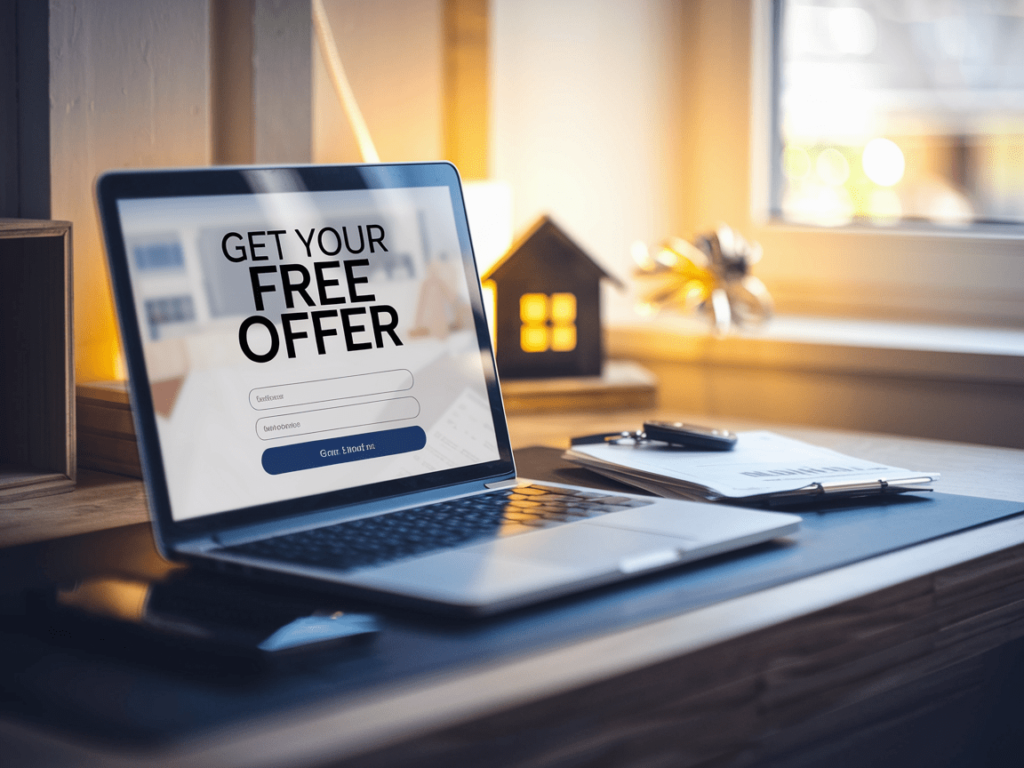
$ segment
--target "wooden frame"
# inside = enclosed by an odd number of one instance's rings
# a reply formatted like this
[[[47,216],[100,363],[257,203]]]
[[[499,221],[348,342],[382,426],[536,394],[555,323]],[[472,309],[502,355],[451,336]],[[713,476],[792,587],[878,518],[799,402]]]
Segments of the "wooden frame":
[[[74,372],[73,364],[71,226],[70,222],[0,219],[0,269],[5,277],[0,283],[0,501],[67,492],[74,488],[76,477]]]

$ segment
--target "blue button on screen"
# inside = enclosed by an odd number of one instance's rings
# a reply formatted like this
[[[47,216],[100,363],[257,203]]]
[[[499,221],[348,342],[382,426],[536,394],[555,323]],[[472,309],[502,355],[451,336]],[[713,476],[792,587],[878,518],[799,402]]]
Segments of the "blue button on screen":
[[[421,450],[426,445],[426,435],[422,428],[415,426],[314,441],[269,448],[262,453],[262,466],[267,473],[274,475],[343,463]]]

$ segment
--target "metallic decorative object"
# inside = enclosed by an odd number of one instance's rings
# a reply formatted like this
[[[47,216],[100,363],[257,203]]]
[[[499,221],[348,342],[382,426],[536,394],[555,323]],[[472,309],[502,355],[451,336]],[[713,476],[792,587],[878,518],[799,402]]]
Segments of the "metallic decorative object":
[[[716,231],[699,236],[693,244],[675,237],[666,240],[653,256],[644,243],[634,243],[633,256],[637,266],[636,276],[642,289],[639,311],[647,315],[667,310],[708,315],[717,334],[727,333],[733,324],[740,326],[757,326],[771,318],[774,302],[761,280],[749,273],[750,267],[760,259],[762,252],[760,245],[748,242],[728,226],[722,225]]]

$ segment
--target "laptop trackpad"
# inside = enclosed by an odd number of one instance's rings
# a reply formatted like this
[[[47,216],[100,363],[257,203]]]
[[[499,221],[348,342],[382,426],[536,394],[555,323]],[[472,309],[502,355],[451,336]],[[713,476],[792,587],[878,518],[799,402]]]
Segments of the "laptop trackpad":
[[[680,537],[591,525],[585,521],[531,534],[502,539],[474,546],[468,549],[506,558],[572,569],[581,574],[591,575],[621,570],[628,572],[645,569],[641,565],[649,562],[649,567],[666,564],[680,558],[681,552],[692,548],[696,542]]]
[[[556,591],[565,585],[618,572],[631,573],[669,564],[680,559],[681,552],[692,547],[693,542],[682,538],[591,525],[581,522],[438,553],[354,573],[343,578],[347,583],[468,605],[480,606],[533,592]]]

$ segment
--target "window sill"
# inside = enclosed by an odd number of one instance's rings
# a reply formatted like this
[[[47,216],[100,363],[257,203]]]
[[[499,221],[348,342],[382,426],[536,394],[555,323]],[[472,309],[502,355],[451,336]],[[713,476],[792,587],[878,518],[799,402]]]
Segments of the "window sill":
[[[907,377],[997,382],[1024,384],[1024,330],[789,316],[778,316],[760,330],[736,330],[722,338],[712,334],[707,323],[694,318],[664,317],[609,329],[608,348],[611,357],[652,359],[658,361],[801,369]]]
[[[699,415],[741,417],[784,423],[862,430],[1024,448],[1024,330],[783,316],[758,330],[740,330],[720,338],[709,332],[707,324],[694,318],[663,317],[610,328],[606,337],[609,357],[636,360],[659,376],[659,405]]]

